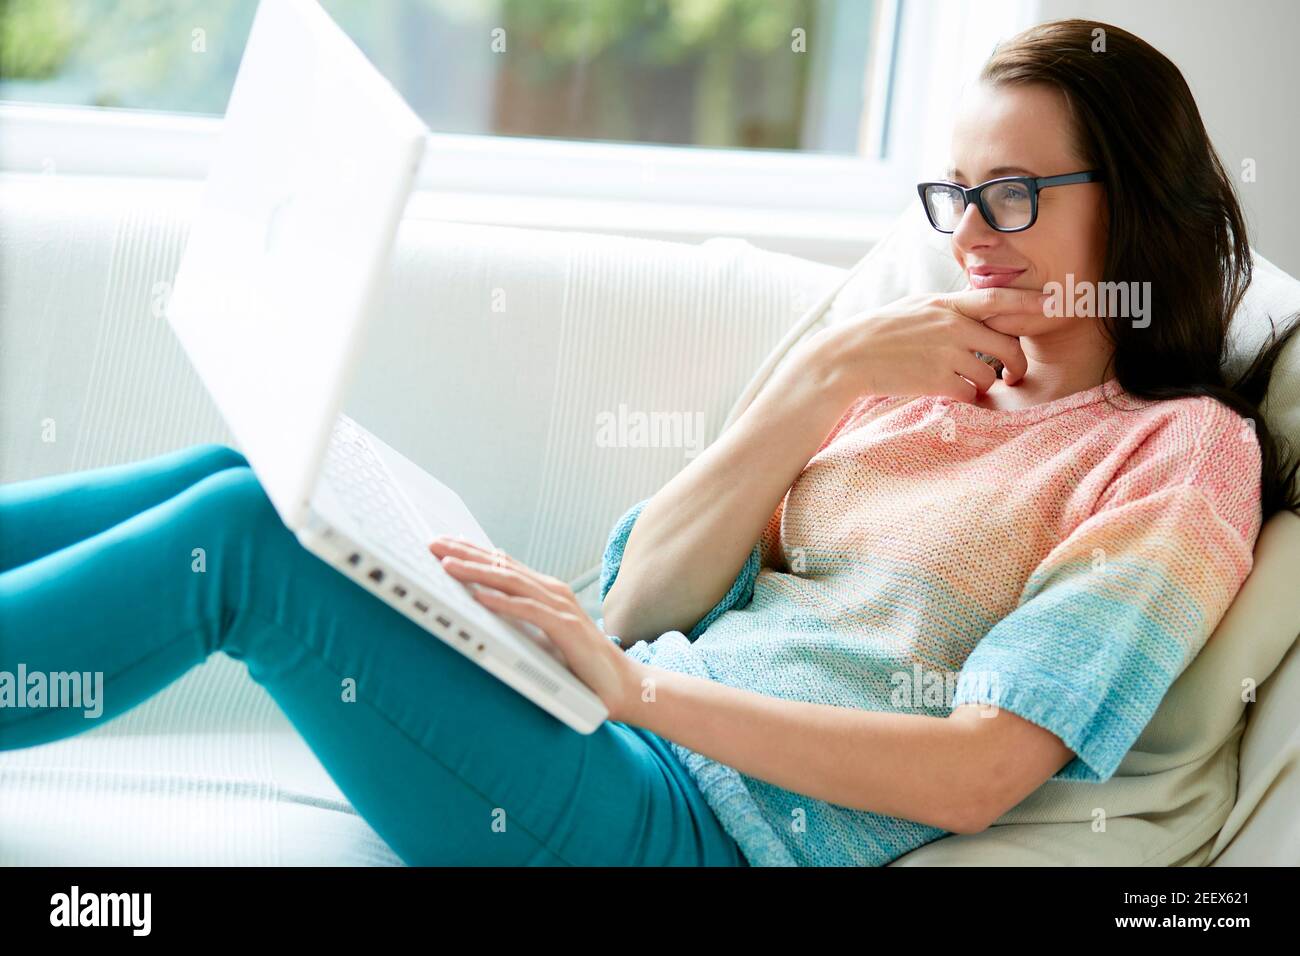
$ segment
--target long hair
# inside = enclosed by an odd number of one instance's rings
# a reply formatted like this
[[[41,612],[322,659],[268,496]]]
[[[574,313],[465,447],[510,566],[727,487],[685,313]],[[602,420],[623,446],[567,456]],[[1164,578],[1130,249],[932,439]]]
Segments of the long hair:
[[[1253,424],[1261,451],[1263,521],[1283,508],[1300,514],[1296,461],[1288,466],[1289,444],[1271,434],[1260,410],[1278,356],[1300,328],[1298,318],[1279,336],[1275,324],[1263,349],[1234,382],[1227,381],[1223,367],[1228,345],[1228,326],[1253,276],[1244,218],[1230,178],[1211,143],[1189,87],[1175,64],[1146,42],[1117,26],[1070,18],[1034,26],[1000,45],[983,67],[979,80],[991,84],[1048,84],[1063,92],[1073,118],[1077,148],[1088,165],[1103,172],[1109,218],[1102,281],[1150,280],[1150,323],[1142,327],[1106,313],[1102,325],[1114,346],[1113,373],[1124,390],[1142,399],[1212,396]]]

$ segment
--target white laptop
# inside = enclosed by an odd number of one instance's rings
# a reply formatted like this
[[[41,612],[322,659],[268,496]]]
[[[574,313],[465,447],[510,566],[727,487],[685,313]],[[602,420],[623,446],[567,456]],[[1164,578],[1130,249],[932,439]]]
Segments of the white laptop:
[[[167,307],[169,322],[284,523],[306,548],[383,601],[579,732],[592,733],[608,715],[601,699],[564,666],[562,654],[535,625],[492,613],[445,571],[426,546],[439,534],[461,534],[487,548],[492,544],[457,495],[341,413],[344,394],[358,360],[387,268],[393,239],[424,150],[428,129],[314,0],[261,0],[226,113],[224,126]]]

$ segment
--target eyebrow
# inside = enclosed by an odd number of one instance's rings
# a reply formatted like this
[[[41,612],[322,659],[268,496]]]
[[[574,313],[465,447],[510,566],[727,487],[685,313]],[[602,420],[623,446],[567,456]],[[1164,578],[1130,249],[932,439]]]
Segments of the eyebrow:
[[[1006,176],[1026,176],[1036,178],[1040,178],[1038,174],[1022,167],[1006,166],[1001,166],[988,170],[990,178],[1000,178]],[[948,169],[945,175],[950,180],[956,181],[963,178],[961,171],[956,169]]]

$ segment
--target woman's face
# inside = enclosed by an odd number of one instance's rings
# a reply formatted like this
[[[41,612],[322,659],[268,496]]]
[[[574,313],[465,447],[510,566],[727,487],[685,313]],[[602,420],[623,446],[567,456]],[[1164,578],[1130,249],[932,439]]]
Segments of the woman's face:
[[[1016,233],[1001,233],[988,226],[975,204],[968,205],[951,239],[953,255],[975,289],[999,285],[1041,291],[1047,282],[1067,283],[1066,274],[1073,274],[1074,283],[1101,281],[1106,237],[1104,186],[1094,183],[1045,188],[1038,195],[1038,219],[1029,229]],[[1086,162],[1075,152],[1073,132],[1064,93],[1044,84],[989,85],[980,82],[964,94],[951,140],[952,165],[946,178],[967,187],[1005,176],[1050,176],[1086,170]]]

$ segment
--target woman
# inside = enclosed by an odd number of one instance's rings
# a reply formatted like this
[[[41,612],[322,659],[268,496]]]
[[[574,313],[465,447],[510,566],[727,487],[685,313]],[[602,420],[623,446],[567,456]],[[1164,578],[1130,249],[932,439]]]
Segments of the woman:
[[[223,446],[197,446],[139,463],[0,488],[1,668],[104,673],[104,717],[124,712],[218,650],[247,661],[360,813],[408,864],[882,864],[945,834],[978,832],[1050,778],[1108,779],[1173,680],[1210,634],[1247,574],[1260,523],[1280,507],[1296,508],[1295,483],[1257,410],[1282,338],[1231,388],[1221,378],[1225,325],[1251,276],[1241,214],[1181,75],[1159,52],[1117,28],[1074,20],[1027,30],[994,53],[954,130],[950,183],[922,190],[933,225],[946,231],[973,289],[953,295],[911,297],[817,334],[802,344],[730,430],[648,501],[631,509],[610,535],[601,584],[605,629],[630,647],[624,653],[584,614],[566,584],[463,542],[439,539],[430,549],[493,610],[538,624],[609,707],[611,719],[589,736],[578,735],[306,553],[281,524],[241,455]],[[1150,316],[1048,316],[1042,289],[1069,276],[1076,287],[1102,281],[1151,282]],[[31,746],[85,729],[79,710],[0,708],[0,746]],[[1094,27],[1106,30],[1106,53],[1093,53]],[[1002,378],[975,353],[1000,360]],[[1041,178],[1089,172],[1056,185]]]

